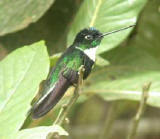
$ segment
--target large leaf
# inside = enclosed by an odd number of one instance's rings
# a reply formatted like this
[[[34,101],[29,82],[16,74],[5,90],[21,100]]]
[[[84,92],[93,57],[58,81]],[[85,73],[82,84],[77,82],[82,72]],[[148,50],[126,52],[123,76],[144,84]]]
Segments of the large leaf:
[[[151,1],[148,5],[144,11],[139,22],[138,30],[138,34],[124,47],[119,47],[111,51],[104,56],[110,61],[111,65],[107,67],[104,67],[100,69],[96,69],[91,75],[88,82],[91,86],[86,85],[85,91],[89,93],[96,93],[104,98],[104,99],[109,100],[121,99],[140,100],[142,89],[143,84],[149,81],[153,82],[152,83],[149,95],[148,104],[160,107],[160,54],[159,56],[160,48],[160,38],[159,40],[160,32],[160,26],[159,22],[160,16],[156,9],[160,3],[160,1]]]
[[[85,0],[79,10],[71,27],[68,37],[68,44],[72,43],[75,36],[81,29],[91,26],[93,26],[98,29],[102,32],[106,32],[121,28],[135,23],[138,15],[141,10],[146,2],[146,0],[135,0],[131,1],[127,0]],[[108,36],[104,38],[99,48],[97,53],[99,54],[105,51],[107,51],[114,47],[124,40],[131,30],[132,29],[128,29],[128,30],[117,33],[113,35]]]
[[[47,135],[50,133],[58,133],[60,135],[65,135],[67,136],[68,134],[64,129],[57,125],[52,125],[54,126],[43,126],[35,128],[27,129],[21,130],[23,131],[18,132],[15,138],[16,139],[46,139]]]
[[[57,0],[51,7],[37,22],[33,23],[26,28],[20,31],[5,35],[5,36],[0,37],[0,45],[5,48],[8,52],[15,50],[15,49],[25,45],[31,44],[38,41],[39,40],[45,40],[46,44],[47,45],[49,54],[52,55],[57,52],[64,51],[64,48],[66,48],[66,40],[68,25],[71,22],[73,14],[75,13],[75,11],[80,4],[79,4],[78,0],[65,0],[67,1],[61,0]]]
[[[30,46],[30,47],[26,46],[22,48],[16,50],[12,53],[7,56],[4,60],[0,62],[0,126],[0,138],[4,137],[4,138],[9,135],[12,136],[12,133],[14,133],[19,130],[23,123],[27,115],[27,113],[30,108],[30,103],[38,90],[39,83],[46,78],[49,68],[49,58],[43,41],[41,41]]]
[[[158,66],[158,61],[148,53],[143,50],[145,49],[140,49],[140,47],[135,48],[131,46],[123,49],[118,49],[112,53],[111,53],[113,57],[113,61],[111,61],[112,65],[108,67],[104,67],[100,69],[95,70],[91,75],[87,82],[86,81],[87,87],[86,85],[85,92],[87,92],[96,93],[101,96],[107,100],[123,99],[138,100],[140,99],[142,91],[142,86],[147,82],[152,81],[152,86],[150,91],[150,95],[148,101],[148,103],[154,106],[159,106],[160,108],[160,80],[159,82],[160,76],[160,63]],[[116,61],[117,62],[113,63],[115,59]],[[89,82],[90,86],[87,86]],[[128,54],[125,53],[128,52]],[[121,56],[123,55],[124,57]]]
[[[31,0],[27,1],[25,0],[21,0],[11,1],[1,0],[0,3],[0,36],[5,34],[8,33],[19,30],[29,25],[30,23],[35,22],[42,16],[51,5],[54,1],[55,0]]]

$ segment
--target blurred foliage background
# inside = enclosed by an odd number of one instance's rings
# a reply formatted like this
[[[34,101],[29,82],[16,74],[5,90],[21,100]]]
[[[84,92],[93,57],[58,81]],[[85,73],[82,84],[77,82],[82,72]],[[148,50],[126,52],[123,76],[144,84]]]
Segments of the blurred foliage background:
[[[159,139],[160,137],[160,81],[160,24],[160,1],[158,0],[72,0],[31,0],[27,1],[23,0],[11,1],[0,0],[0,5],[0,96],[0,138],[17,138],[22,139],[26,137],[35,138],[41,138],[36,135],[30,136],[37,132],[38,133],[44,132],[42,139],[45,138],[49,131],[55,131],[62,135],[68,134],[60,127],[55,127],[51,126],[58,114],[61,105],[67,102],[72,94],[72,88],[67,91],[67,93],[56,107],[44,117],[37,120],[33,120],[27,117],[27,112],[30,108],[30,104],[38,91],[40,82],[46,78],[49,71],[49,61],[53,66],[59,56],[59,53],[63,52],[72,42],[77,32],[85,27],[94,26],[102,32],[106,32],[136,23],[136,27],[132,30],[128,30],[111,35],[105,38],[99,48],[97,54],[97,60],[93,70],[89,78],[85,81],[82,89],[82,93],[77,102],[68,115],[70,122],[69,124],[64,124],[63,127],[69,134],[69,136],[64,136],[60,138],[79,139],[98,139],[103,130],[103,126],[106,120],[110,115],[111,110],[114,110],[112,117],[111,128],[105,138],[116,139],[124,139],[127,135],[133,118],[137,110],[142,91],[142,85],[150,80],[152,83],[149,94],[146,110],[140,122],[136,138],[139,139]],[[32,129],[43,125],[43,129],[38,128]],[[30,131],[24,129],[32,128]],[[45,43],[40,40],[45,40]]]

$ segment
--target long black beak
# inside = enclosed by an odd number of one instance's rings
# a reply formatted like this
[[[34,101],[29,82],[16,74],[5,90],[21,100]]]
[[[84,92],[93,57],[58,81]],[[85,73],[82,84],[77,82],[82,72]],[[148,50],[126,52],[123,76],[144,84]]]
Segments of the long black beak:
[[[109,32],[103,34],[98,37],[103,37],[109,35],[120,31],[125,30],[127,29],[135,26],[135,24],[133,25],[129,25],[131,26],[124,27],[120,29]]]

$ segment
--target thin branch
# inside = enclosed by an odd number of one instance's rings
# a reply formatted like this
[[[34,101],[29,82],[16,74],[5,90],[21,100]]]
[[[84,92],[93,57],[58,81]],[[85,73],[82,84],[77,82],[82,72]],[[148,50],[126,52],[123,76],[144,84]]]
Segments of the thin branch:
[[[78,81],[77,85],[74,91],[74,93],[70,100],[69,100],[68,104],[62,106],[62,107],[57,118],[54,123],[55,124],[61,125],[65,119],[69,111],[78,98],[80,93],[80,87],[82,84],[83,80],[84,66],[82,65],[79,69],[78,75],[79,73]]]
[[[68,113],[71,108],[78,98],[80,94],[81,88],[80,88],[83,82],[83,75],[85,68],[84,70],[84,65],[80,65],[82,66],[80,67],[78,73],[79,77],[78,78],[78,82],[75,88],[73,96],[71,98],[68,103],[62,106],[58,115],[53,125],[55,124],[60,125],[62,125],[65,120]],[[48,137],[46,138],[49,139],[56,139],[54,138],[58,139],[61,137],[55,133],[49,133]]]
[[[129,133],[127,139],[134,139],[136,135],[136,133],[139,123],[141,117],[145,109],[146,103],[148,96],[149,91],[151,84],[151,82],[147,83],[143,86],[142,95],[140,103],[140,105],[136,114],[133,120],[133,123],[131,124],[133,124]]]

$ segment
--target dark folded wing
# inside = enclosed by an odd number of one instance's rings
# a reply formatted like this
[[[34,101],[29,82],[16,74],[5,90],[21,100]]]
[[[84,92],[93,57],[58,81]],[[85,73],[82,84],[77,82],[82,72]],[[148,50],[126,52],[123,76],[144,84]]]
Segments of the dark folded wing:
[[[35,119],[39,118],[43,116],[51,110],[58,102],[64,94],[68,88],[71,84],[71,82],[65,78],[62,74],[60,74],[58,79],[53,88],[44,99],[37,104],[34,105],[31,111],[31,116],[34,120]]]

